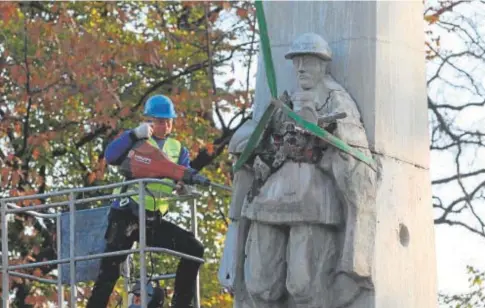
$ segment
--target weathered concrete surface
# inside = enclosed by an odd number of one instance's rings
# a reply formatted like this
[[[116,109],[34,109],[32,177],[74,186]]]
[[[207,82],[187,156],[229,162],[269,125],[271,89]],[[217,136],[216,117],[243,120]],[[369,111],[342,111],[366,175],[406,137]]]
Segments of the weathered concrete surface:
[[[434,242],[434,230],[430,216],[431,207],[429,197],[431,193],[429,171],[391,158],[381,156],[377,157],[382,167],[382,177],[377,197],[378,205],[374,266],[373,270],[376,292],[376,302],[374,307],[384,308],[389,307],[405,308],[410,307],[420,308],[437,307],[437,299]]]
[[[377,154],[381,164],[381,180],[377,201],[378,217],[377,234],[375,240],[375,260],[373,272],[376,293],[361,297],[352,307],[405,308],[428,308],[437,306],[434,232],[432,216],[429,170],[429,146],[424,54],[424,36],[421,1],[398,2],[384,1],[373,2],[321,1],[282,2],[264,1],[265,9],[277,78],[279,95],[285,90],[293,90],[296,84],[290,61],[283,58],[294,38],[305,32],[314,32],[320,34],[329,42],[333,52],[333,61],[330,69],[332,74],[350,93],[358,104],[368,136],[371,149]],[[255,118],[261,116],[270,97],[263,65],[259,60],[256,94]]]

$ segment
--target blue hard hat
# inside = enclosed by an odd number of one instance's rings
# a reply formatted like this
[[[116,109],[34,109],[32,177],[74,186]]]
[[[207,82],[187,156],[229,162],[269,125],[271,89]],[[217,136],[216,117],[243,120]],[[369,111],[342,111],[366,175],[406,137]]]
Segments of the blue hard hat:
[[[174,106],[170,98],[166,96],[162,95],[156,95],[149,98],[145,104],[144,115],[147,116],[157,118],[175,118],[177,117]]]

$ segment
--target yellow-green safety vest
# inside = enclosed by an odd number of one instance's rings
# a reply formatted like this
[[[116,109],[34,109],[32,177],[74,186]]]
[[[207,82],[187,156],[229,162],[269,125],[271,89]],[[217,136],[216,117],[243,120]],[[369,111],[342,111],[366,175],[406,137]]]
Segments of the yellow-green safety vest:
[[[163,213],[167,211],[169,207],[170,195],[172,194],[173,188],[169,186],[158,183],[149,183],[144,185],[146,190],[144,204],[147,211],[159,211]],[[170,161],[177,164],[179,159],[180,153],[182,149],[182,145],[178,140],[171,138],[167,138],[161,151],[167,155]],[[138,191],[138,184],[133,184],[128,187],[127,192]],[[159,149],[157,142],[152,138],[148,139],[149,144]],[[130,197],[139,204],[139,195],[134,195]],[[168,183],[173,183],[173,180],[167,179],[162,180]],[[114,193],[119,194],[121,189],[116,189]]]

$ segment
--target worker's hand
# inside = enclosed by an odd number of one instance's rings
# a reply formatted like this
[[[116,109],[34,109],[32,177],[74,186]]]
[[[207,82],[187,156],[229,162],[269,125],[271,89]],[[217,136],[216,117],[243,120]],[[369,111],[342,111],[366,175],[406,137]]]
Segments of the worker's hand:
[[[187,189],[184,182],[180,181],[176,183],[175,189],[178,195],[184,195],[188,193]]]
[[[153,133],[153,129],[150,123],[143,123],[133,130],[137,138],[140,139],[147,139],[151,137]]]

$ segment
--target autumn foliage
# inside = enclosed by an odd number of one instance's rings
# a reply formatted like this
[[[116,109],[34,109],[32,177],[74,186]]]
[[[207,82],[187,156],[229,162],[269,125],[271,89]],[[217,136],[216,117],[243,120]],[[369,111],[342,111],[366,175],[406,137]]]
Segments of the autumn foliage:
[[[252,93],[249,86],[235,84],[234,61],[250,62],[257,46],[254,42],[254,16],[251,4],[244,2],[122,2],[0,2],[0,188],[0,197],[35,194],[71,187],[91,186],[121,180],[118,174],[108,167],[103,157],[106,144],[124,130],[139,124],[144,103],[151,94],[162,93],[171,96],[180,115],[175,125],[176,136],[190,149],[193,167],[199,169],[215,181],[230,184],[230,165],[225,148],[236,128],[248,117]],[[216,276],[221,241],[226,228],[224,214],[227,209],[227,196],[212,194],[199,205],[204,218],[200,223],[201,236],[206,247],[208,261],[201,273],[203,307],[223,307],[229,305],[230,296],[221,292]],[[9,228],[10,250],[16,254],[9,262],[23,263],[55,258],[54,223],[47,221],[43,227],[37,220],[25,215],[16,215]],[[15,296],[15,307],[46,307],[47,300],[55,302],[56,288],[22,278],[12,278],[10,287]],[[53,278],[52,268],[24,270],[31,275]],[[181,209],[175,209],[175,221],[188,226],[189,216]],[[159,262],[160,271],[170,270],[174,260],[164,259]],[[79,305],[83,304],[90,286],[80,286]],[[119,298],[114,293],[113,302]]]

